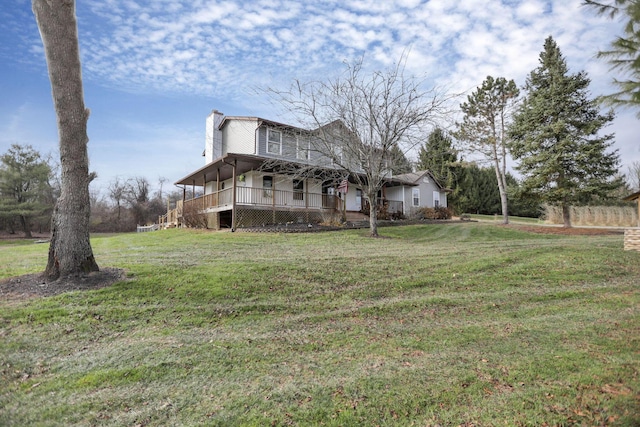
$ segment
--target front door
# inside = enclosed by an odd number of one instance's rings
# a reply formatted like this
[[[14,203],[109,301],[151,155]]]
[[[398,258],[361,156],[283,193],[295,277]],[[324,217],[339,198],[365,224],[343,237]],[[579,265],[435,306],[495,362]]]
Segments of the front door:
[[[356,200],[355,202],[357,207],[361,210],[363,209],[362,198],[362,190],[360,189],[356,189]]]

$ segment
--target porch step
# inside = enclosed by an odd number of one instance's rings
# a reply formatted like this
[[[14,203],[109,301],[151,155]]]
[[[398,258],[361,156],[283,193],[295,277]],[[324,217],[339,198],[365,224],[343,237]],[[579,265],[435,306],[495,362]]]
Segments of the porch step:
[[[347,211],[346,214],[346,221],[349,222],[357,222],[364,221],[368,222],[369,221],[369,217],[361,212],[351,211]]]

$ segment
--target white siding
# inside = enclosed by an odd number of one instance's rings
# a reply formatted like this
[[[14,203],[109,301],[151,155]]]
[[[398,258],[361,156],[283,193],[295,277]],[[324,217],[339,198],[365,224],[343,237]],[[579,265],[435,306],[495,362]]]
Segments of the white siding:
[[[257,121],[255,120],[240,120],[228,119],[223,128],[222,139],[223,155],[228,153],[245,154],[255,154],[255,144]]]

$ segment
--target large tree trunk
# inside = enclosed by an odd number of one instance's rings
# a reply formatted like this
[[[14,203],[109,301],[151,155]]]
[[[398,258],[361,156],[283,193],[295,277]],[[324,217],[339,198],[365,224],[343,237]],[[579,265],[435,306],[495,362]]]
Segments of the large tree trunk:
[[[32,238],[31,228],[29,218],[25,217],[24,215],[20,215],[20,221],[23,229],[24,237],[27,238]]]
[[[52,236],[49,250],[48,261],[44,274],[47,279],[54,280],[61,276],[67,276],[99,270],[92,251],[89,238],[89,225],[90,209],[87,143],[87,122],[89,113],[84,104],[74,0],[32,0],[32,5],[44,47],[52,89],[52,95],[58,123],[61,170],[61,192],[52,215]]]
[[[369,215],[370,233],[370,237],[378,237],[378,230],[377,207],[377,192],[373,192],[373,194],[367,194],[367,198],[369,199]]]
[[[500,167],[500,163],[498,157],[497,148],[494,143],[493,149],[494,161],[494,165],[499,191],[501,201],[501,205],[503,220],[503,224],[509,224],[508,213],[508,201],[507,197],[506,174],[506,166],[503,165],[502,170]]]
[[[572,227],[571,220],[570,209],[570,205],[566,202],[565,201],[562,205],[563,225],[566,228],[570,228]]]

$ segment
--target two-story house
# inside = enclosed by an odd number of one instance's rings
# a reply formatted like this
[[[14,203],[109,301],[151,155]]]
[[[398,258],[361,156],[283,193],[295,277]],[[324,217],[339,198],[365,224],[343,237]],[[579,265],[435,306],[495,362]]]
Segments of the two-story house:
[[[267,224],[332,222],[342,218],[365,220],[368,210],[361,189],[325,155],[313,148],[313,131],[256,117],[236,116],[225,116],[215,109],[206,119],[205,165],[176,182],[185,189],[192,188],[195,195],[197,187],[203,195],[192,199],[179,201],[175,210],[171,210],[162,221],[176,225],[187,224],[190,217],[196,216],[210,229],[246,227]],[[446,190],[439,185],[429,172],[423,172],[388,177],[376,203],[384,206],[386,213],[397,217],[410,215],[413,209],[421,207],[446,206]]]

